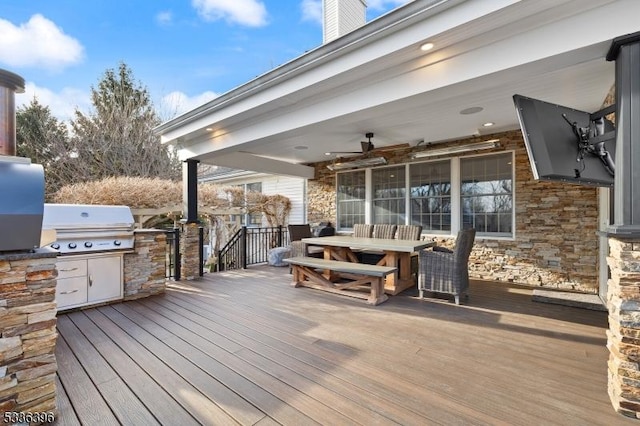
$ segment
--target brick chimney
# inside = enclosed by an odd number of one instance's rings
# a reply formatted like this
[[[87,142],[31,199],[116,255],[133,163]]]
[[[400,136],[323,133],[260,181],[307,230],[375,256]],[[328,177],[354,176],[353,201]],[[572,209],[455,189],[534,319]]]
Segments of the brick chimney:
[[[327,43],[358,28],[366,23],[366,4],[364,0],[323,0],[323,43]]]

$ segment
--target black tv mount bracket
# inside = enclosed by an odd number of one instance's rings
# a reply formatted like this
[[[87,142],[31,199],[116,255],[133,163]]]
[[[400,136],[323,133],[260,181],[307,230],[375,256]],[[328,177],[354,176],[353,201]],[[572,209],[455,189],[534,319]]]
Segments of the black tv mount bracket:
[[[615,105],[610,106],[590,114],[589,124],[585,127],[579,126],[577,122],[570,121],[565,113],[561,115],[572,128],[577,140],[578,153],[576,160],[580,165],[580,169],[574,169],[576,179],[580,177],[585,168],[584,158],[586,154],[597,156],[601,161],[607,171],[611,176],[615,176],[615,164],[611,154],[606,150],[605,142],[615,141],[615,129],[609,131],[607,127],[613,128],[612,123],[604,117],[616,111]]]

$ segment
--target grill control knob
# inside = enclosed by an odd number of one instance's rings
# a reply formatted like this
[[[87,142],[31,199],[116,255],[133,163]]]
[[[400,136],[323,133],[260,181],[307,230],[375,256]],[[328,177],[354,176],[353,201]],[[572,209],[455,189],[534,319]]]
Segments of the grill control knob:
[[[86,248],[91,248],[93,244],[91,243],[93,242],[85,242],[84,245]]]
[[[61,246],[57,243],[53,243],[52,245],[51,243],[51,247],[56,250],[58,250],[60,247]]]
[[[69,249],[75,249],[77,247],[76,243],[69,243],[68,245]]]
[[[120,240],[116,240],[112,243],[116,246],[120,246],[121,245],[121,241]]]

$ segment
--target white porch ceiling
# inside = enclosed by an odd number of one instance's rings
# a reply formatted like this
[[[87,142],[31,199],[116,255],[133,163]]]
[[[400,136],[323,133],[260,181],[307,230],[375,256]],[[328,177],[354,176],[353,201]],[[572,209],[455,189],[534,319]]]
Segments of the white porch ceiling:
[[[519,94],[587,111],[598,111],[614,82],[614,64],[604,60],[613,38],[640,30],[640,3],[636,0],[589,0],[455,1],[439,2],[417,0],[343,38],[322,47],[204,106],[160,126],[163,143],[177,143],[183,158],[195,158],[205,163],[270,173],[309,177],[312,170],[301,165],[330,159],[324,153],[328,151],[357,151],[367,132],[374,132],[373,144],[377,147],[401,143],[436,142],[519,128],[511,96]],[[421,52],[418,47],[423,40],[433,42],[437,48],[430,52]],[[470,107],[482,107],[482,112],[464,116],[459,112]],[[492,121],[496,125],[486,129],[481,125]]]

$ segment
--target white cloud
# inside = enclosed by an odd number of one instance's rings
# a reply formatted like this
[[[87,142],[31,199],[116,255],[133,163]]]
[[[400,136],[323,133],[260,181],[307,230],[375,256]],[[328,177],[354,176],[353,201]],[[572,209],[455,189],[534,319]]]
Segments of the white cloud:
[[[67,121],[74,117],[74,112],[76,108],[86,113],[91,107],[90,93],[78,89],[67,87],[57,93],[45,88],[39,87],[34,83],[28,81],[25,85],[25,93],[15,95],[16,103],[16,107],[28,106],[33,98],[37,98],[38,102],[49,107],[53,116],[62,121]]]
[[[209,91],[190,97],[182,92],[174,91],[162,97],[160,104],[160,114],[163,121],[166,120],[171,119],[181,114],[196,108],[217,97],[219,94]]]
[[[323,24],[322,0],[303,0],[301,4],[302,14],[302,20],[315,22],[321,25]]]
[[[0,62],[13,66],[22,67],[26,66],[39,67],[58,70],[81,61],[83,56],[83,47],[77,40],[65,34],[56,24],[39,14],[32,16],[28,22],[17,26],[6,20],[0,19]]]
[[[172,24],[173,20],[173,15],[171,11],[164,11],[157,13],[155,19],[158,24],[163,26],[167,26]]]
[[[261,1],[255,0],[192,0],[192,4],[202,18],[208,21],[214,21],[223,19],[229,22],[254,27],[264,26],[267,22],[267,13],[264,5]]]

